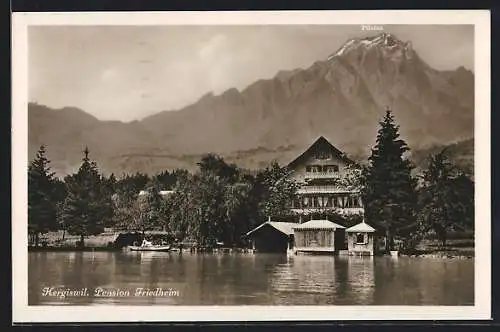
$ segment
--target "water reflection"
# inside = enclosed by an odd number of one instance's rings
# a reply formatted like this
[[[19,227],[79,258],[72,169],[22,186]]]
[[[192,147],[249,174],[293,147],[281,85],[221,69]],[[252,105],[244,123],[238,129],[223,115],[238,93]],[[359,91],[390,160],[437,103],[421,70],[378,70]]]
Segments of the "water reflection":
[[[271,281],[271,287],[276,296],[276,300],[274,304],[288,304],[305,305],[332,304],[337,286],[335,275],[335,261],[333,257],[321,256],[296,256],[285,263],[276,266]]]
[[[185,254],[147,252],[45,253],[29,253],[29,304],[110,304],[145,305],[149,304],[216,305],[356,305],[378,304],[399,305],[472,305],[474,297],[474,260],[437,260],[412,258],[367,258],[320,256],[292,256],[268,254],[244,255],[220,254]],[[131,296],[121,297],[73,297],[63,299],[41,295],[44,287],[95,288],[123,289],[130,291]],[[178,290],[178,296],[132,296],[137,288],[146,289]]]
[[[373,304],[374,300],[373,296],[375,287],[374,268],[374,257],[351,257],[347,258],[348,263],[348,277],[347,281],[349,292],[349,297],[351,301],[357,304]]]
[[[337,258],[325,256],[298,256],[284,264],[276,265],[271,282],[271,287],[277,298],[276,304],[295,304],[299,305],[312,304],[336,304],[340,305],[357,304],[372,304],[375,285],[374,272],[374,258],[365,258],[343,257]]]

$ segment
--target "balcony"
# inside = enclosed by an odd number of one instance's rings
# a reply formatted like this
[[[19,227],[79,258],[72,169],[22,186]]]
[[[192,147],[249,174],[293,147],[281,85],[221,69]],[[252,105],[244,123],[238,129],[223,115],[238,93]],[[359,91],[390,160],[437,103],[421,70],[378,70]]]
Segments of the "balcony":
[[[307,179],[335,179],[340,177],[340,176],[339,172],[306,172],[304,178]]]
[[[298,189],[297,193],[300,194],[305,194],[324,193],[357,193],[357,191],[353,190],[348,190],[348,189],[333,185],[325,185],[321,186],[307,185],[309,186],[304,186],[299,189]]]
[[[299,214],[319,213],[323,213],[327,211],[335,212],[344,215],[350,215],[363,214],[364,212],[364,208],[360,207],[343,207],[345,208],[339,207],[309,207],[305,208],[293,208],[290,210],[294,213]]]

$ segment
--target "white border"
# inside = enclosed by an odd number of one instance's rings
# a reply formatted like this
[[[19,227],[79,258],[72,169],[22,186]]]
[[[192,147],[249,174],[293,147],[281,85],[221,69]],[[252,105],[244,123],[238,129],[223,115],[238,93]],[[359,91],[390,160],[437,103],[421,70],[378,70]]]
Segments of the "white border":
[[[370,11],[224,12],[132,12],[30,13],[13,13],[12,26],[13,95],[12,124],[12,193],[13,307],[13,322],[109,322],[166,321],[238,321],[359,320],[446,320],[451,319],[458,320],[491,319],[491,289],[490,230],[491,224],[490,165],[490,15],[488,10],[422,11],[408,10],[404,11]],[[169,306],[167,311],[163,306],[86,306],[82,307],[66,306],[28,306],[27,255],[27,105],[28,78],[27,71],[27,26],[32,25],[203,25],[308,24],[470,24],[475,25],[475,150],[476,210],[476,227],[475,306],[457,307],[425,306],[189,306]]]

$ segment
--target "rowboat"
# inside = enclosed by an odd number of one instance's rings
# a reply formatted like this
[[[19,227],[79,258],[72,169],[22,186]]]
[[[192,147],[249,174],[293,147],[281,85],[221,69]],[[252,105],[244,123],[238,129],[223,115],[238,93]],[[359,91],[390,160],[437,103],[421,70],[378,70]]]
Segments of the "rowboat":
[[[128,246],[128,249],[131,251],[149,251],[162,252],[166,252],[170,251],[171,247],[169,245],[165,246],[159,245],[152,245],[148,246]]]
[[[171,245],[153,245],[151,242],[144,240],[140,246],[128,246],[129,250],[134,251],[148,251],[163,252],[167,252],[171,249]]]

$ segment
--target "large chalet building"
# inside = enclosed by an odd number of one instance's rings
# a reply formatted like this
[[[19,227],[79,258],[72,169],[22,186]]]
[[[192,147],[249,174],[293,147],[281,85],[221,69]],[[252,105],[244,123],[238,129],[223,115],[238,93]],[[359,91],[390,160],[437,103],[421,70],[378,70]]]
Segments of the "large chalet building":
[[[290,216],[287,221],[272,221],[271,215],[268,220],[246,234],[247,238],[252,242],[253,249],[259,252],[278,252],[344,254],[364,254],[373,255],[373,228],[362,222],[348,229],[343,225],[338,224],[328,219],[328,215],[332,213],[345,214],[364,214],[359,188],[345,180],[350,177],[350,172],[357,167],[356,163],[335,147],[326,139],[321,136],[306,150],[287,165],[291,176],[300,186],[295,200],[290,203],[290,207],[296,218]]]
[[[343,153],[331,144],[328,140],[321,136],[307,149],[300,155],[288,164],[291,175],[301,186],[299,190],[297,199],[291,202],[292,211],[299,216],[299,222],[307,221],[302,217],[314,215],[320,216],[328,211],[335,212],[342,214],[361,214],[364,212],[359,190],[350,188],[341,182],[342,178],[346,176],[349,170],[356,166],[355,162],[351,160]]]

